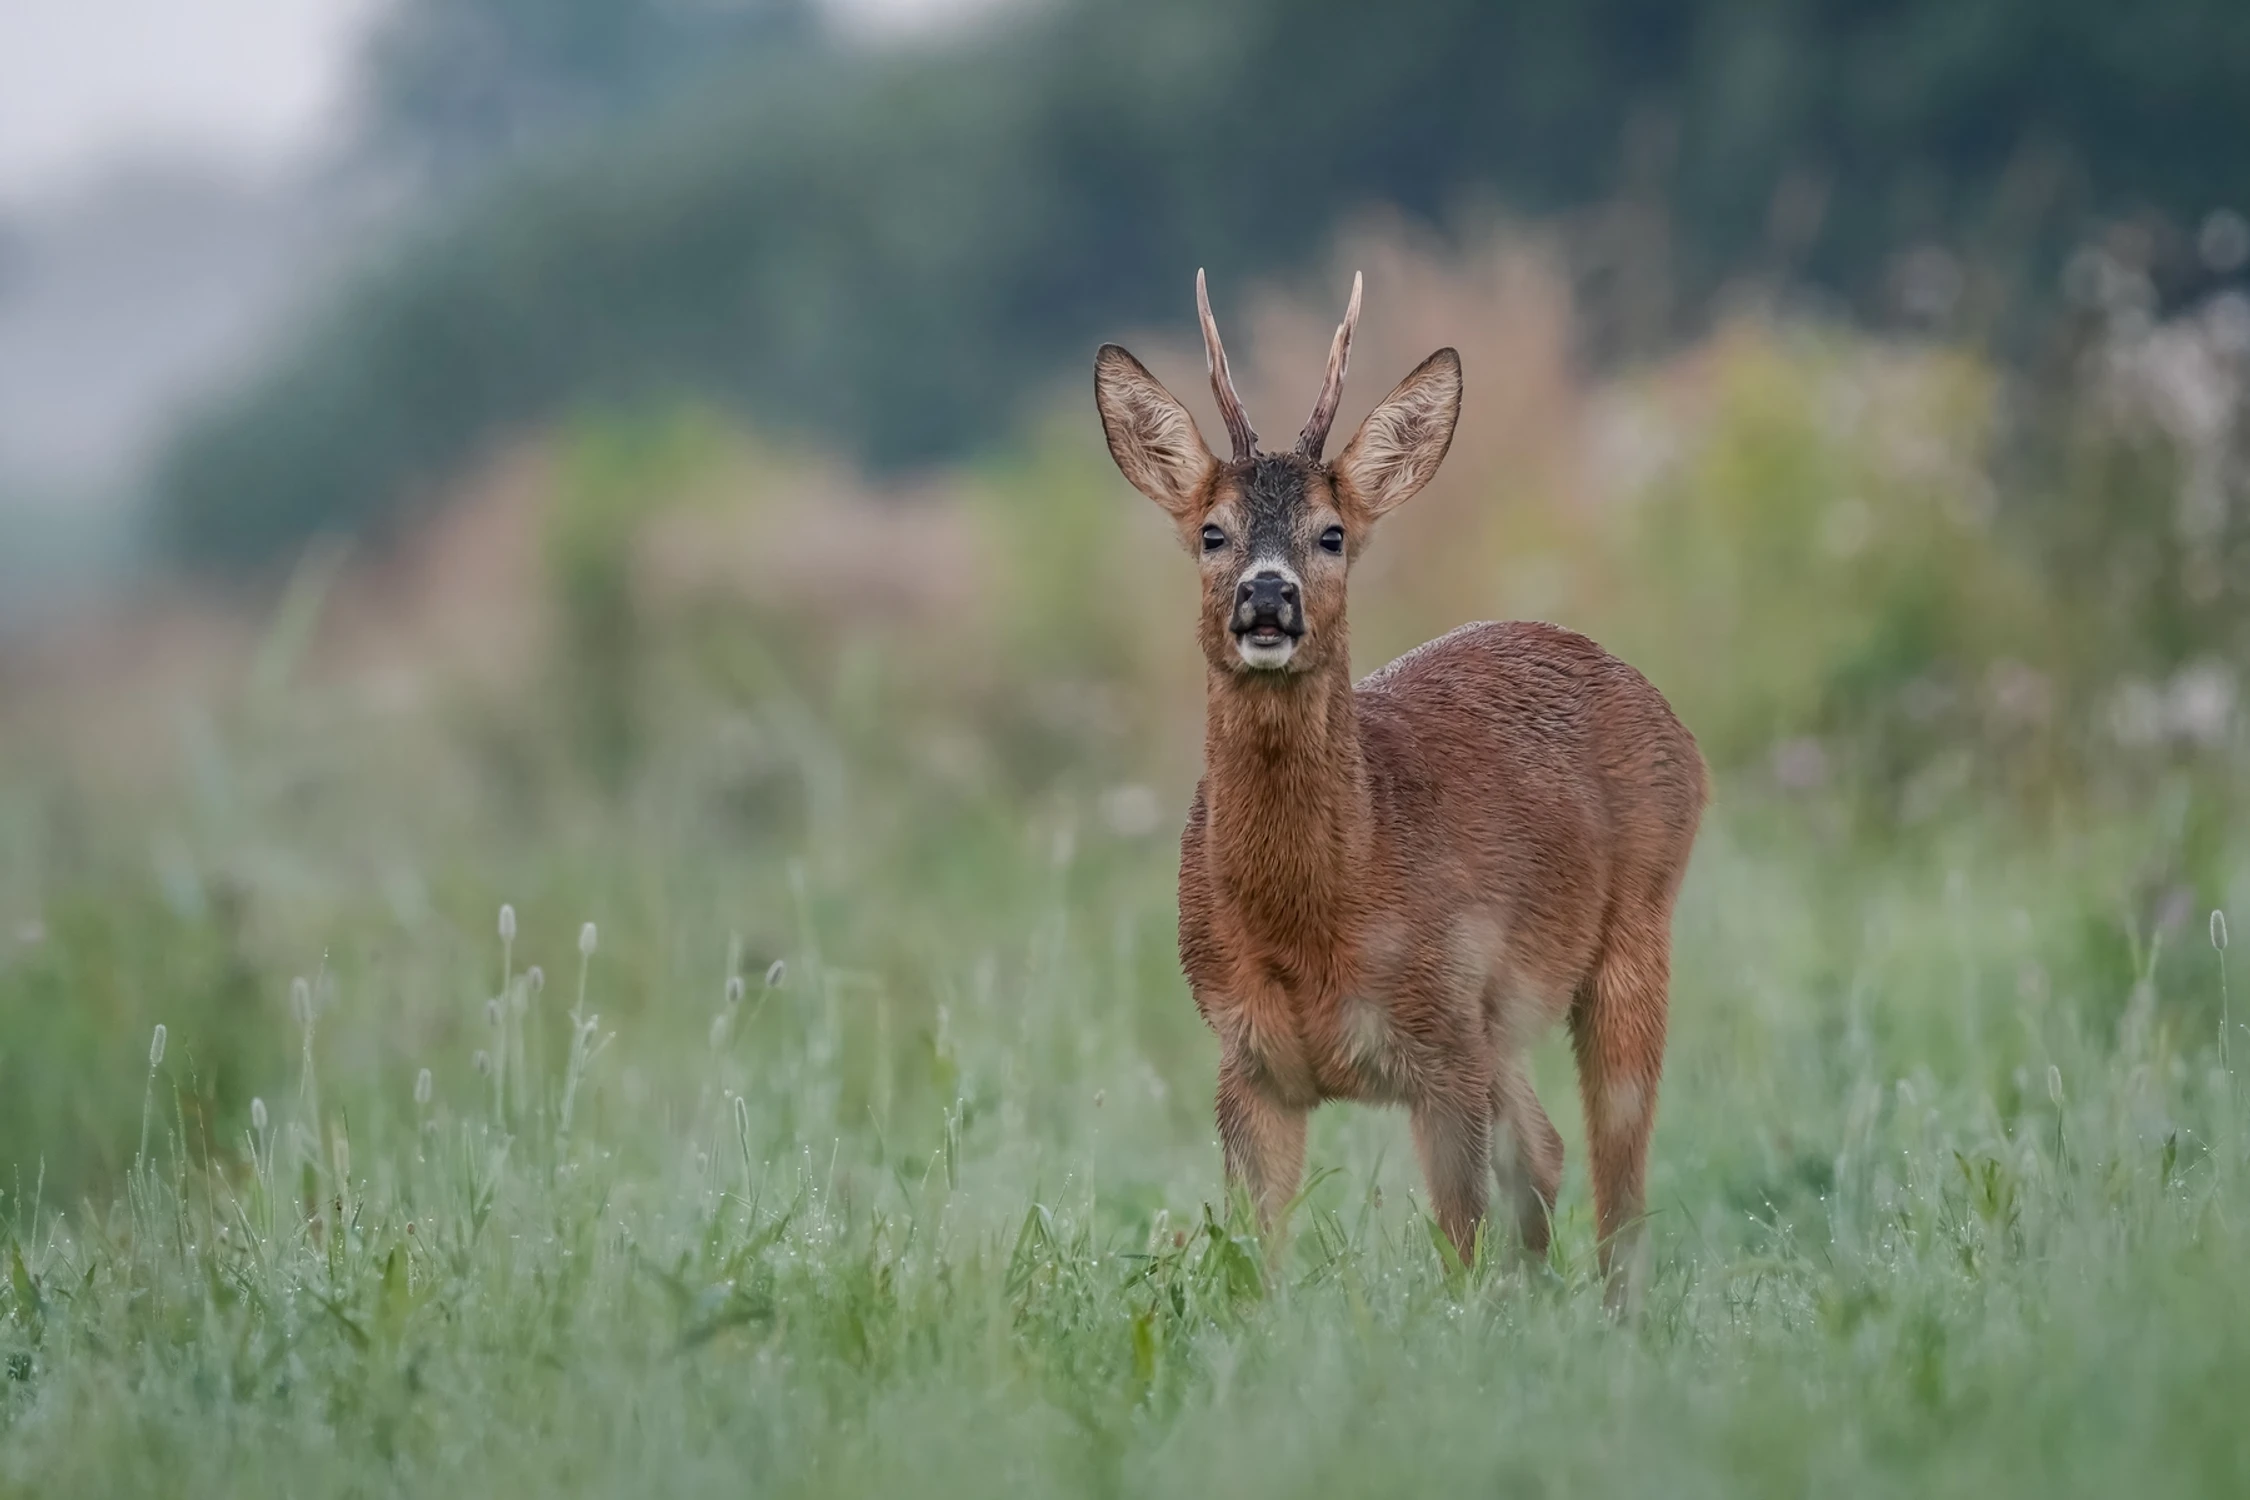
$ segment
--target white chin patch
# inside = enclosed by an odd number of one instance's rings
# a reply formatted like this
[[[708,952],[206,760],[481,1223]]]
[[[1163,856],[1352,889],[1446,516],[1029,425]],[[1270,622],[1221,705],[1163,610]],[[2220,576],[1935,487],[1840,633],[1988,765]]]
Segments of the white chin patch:
[[[1296,650],[1296,641],[1286,636],[1271,644],[1259,643],[1248,636],[1236,637],[1237,653],[1246,666],[1256,670],[1278,670],[1287,666]]]

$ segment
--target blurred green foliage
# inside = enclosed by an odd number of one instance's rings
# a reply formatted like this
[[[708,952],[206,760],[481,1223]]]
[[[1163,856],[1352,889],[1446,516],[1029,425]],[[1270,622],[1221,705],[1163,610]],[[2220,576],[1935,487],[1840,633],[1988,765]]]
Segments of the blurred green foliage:
[[[45,1182],[51,1206],[70,1206],[128,1166],[134,1144],[120,1128],[127,1101],[94,1080],[123,1078],[161,1021],[181,1040],[161,1102],[168,1123],[204,1139],[243,1115],[253,1094],[270,1084],[287,1055],[278,996],[263,987],[241,930],[240,896],[224,887],[172,890],[105,865],[98,878],[48,887],[36,929],[8,935],[10,951],[0,962],[0,1140],[10,1184],[29,1192]]]
[[[379,15],[364,59],[373,150],[418,168],[441,184],[455,184],[500,161],[612,122],[751,54],[768,56],[811,43],[813,12],[806,0],[702,0],[686,4],[649,0],[404,0]]]
[[[565,698],[576,716],[577,741],[595,773],[613,789],[629,763],[640,713],[633,695],[633,664],[644,648],[632,588],[635,537],[669,503],[676,503],[716,459],[721,436],[698,410],[665,410],[590,415],[569,428],[561,449],[544,539],[547,569],[559,618],[558,663],[565,667]]]
[[[1581,276],[1614,314],[1593,342],[1643,351],[1698,317],[1712,288],[1743,273],[1829,288],[1864,310],[1947,320],[2012,340],[2043,333],[2060,256],[2101,224],[2130,223],[2160,293],[2176,299],[2209,280],[2192,241],[2206,213],[2250,200],[2239,140],[2250,134],[2250,12],[2229,0],[2167,0],[2127,9],[2093,0],[1793,0],[1514,0],[1238,0],[1068,0],[1010,13],[955,45],[901,50],[758,52],[692,89],[665,91],[517,167],[383,251],[248,382],[189,422],[160,468],[158,518],[167,547],[198,561],[257,561],[318,530],[376,528],[445,482],[494,435],[584,400],[694,387],[883,465],[960,453],[1008,432],[1023,399],[1105,334],[1181,315],[1189,270],[1207,263],[1223,286],[1312,264],[1349,217],[1380,206],[1444,225],[1492,199],[1525,214],[1586,209]],[[673,11],[583,0],[530,27],[531,58],[611,55],[583,42]],[[426,67],[477,78],[475,54],[454,55],[436,28]],[[459,22],[521,31],[516,8],[492,0]],[[450,12],[409,7],[395,35],[413,39]],[[399,119],[446,116],[400,82]]]

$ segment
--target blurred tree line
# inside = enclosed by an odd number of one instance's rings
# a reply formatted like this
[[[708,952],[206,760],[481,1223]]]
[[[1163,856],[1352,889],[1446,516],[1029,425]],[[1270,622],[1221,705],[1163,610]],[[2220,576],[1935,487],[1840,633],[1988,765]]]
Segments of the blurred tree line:
[[[813,36],[811,0],[403,0],[390,10],[369,41],[364,69],[373,148],[443,183],[471,177],[483,167],[570,134],[609,125],[716,71],[745,52],[801,46]]]
[[[2148,281],[2167,299],[2199,290],[2195,229],[2214,208],[2250,206],[2250,6],[2231,0],[1410,0],[1063,0],[1011,10],[950,45],[863,51],[823,38],[800,0],[409,0],[370,50],[374,142],[452,182],[417,229],[383,250],[247,382],[188,421],[159,467],[156,514],[170,549],[196,561],[256,561],[321,530],[378,528],[496,436],[582,402],[704,392],[884,466],[943,458],[1005,434],[1028,393],[1080,361],[1100,336],[1185,314],[1189,272],[1206,264],[1223,286],[1311,264],[1341,220],[1381,205],[1443,228],[1486,209],[1575,217],[1574,259],[1595,304],[1622,307],[1595,356],[1629,353],[1681,332],[1737,277],[1818,290],[1864,317],[1921,319],[2030,351],[2064,255],[2100,225],[2131,225]]]

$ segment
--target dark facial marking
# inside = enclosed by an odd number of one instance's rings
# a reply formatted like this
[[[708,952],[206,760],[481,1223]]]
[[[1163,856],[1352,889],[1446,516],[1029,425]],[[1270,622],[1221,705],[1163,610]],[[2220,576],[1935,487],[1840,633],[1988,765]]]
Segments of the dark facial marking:
[[[1303,510],[1308,477],[1302,460],[1288,454],[1257,457],[1242,483],[1242,508],[1246,532],[1245,541],[1249,556],[1289,558],[1295,554],[1297,524]]]

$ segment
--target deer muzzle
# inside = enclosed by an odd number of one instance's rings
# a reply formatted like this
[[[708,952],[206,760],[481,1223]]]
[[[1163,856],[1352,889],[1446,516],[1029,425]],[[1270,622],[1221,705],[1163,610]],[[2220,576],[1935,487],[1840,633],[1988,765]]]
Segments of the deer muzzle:
[[[1304,616],[1298,582],[1279,571],[1268,568],[1244,577],[1237,585],[1231,625],[1238,650],[1245,662],[1254,667],[1277,667],[1285,665],[1304,632]]]

